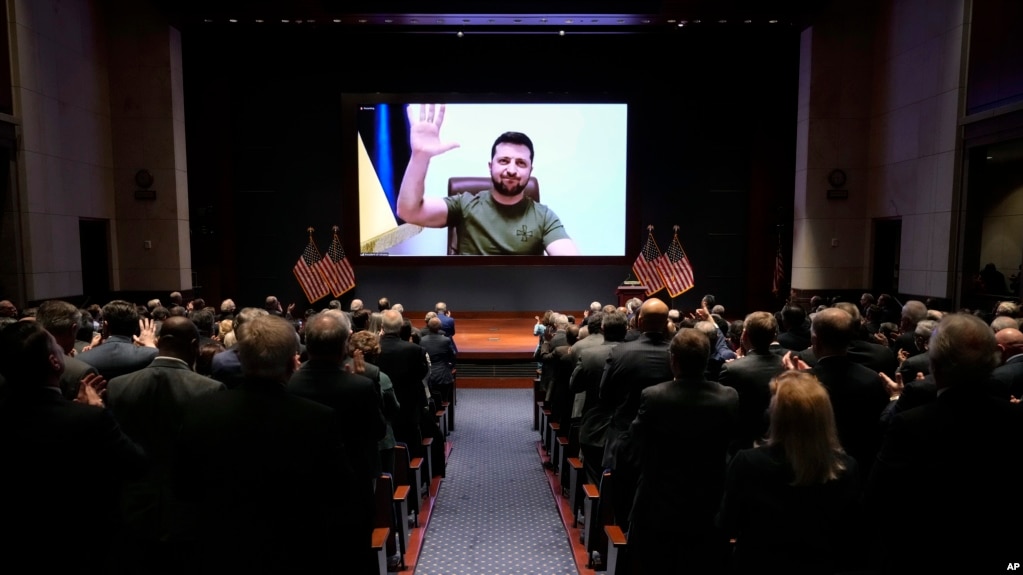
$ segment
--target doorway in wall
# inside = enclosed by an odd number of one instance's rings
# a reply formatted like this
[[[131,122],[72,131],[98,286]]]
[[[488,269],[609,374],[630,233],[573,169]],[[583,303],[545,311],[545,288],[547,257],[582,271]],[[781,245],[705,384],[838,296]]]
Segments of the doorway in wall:
[[[873,224],[873,247],[872,292],[876,294],[886,293],[893,294],[898,293],[902,222],[900,218],[892,219],[874,219]]]
[[[110,261],[109,219],[102,219],[80,218],[79,223],[79,228],[82,271],[82,285],[83,293],[92,303],[105,304],[111,288],[111,277],[112,273]]]

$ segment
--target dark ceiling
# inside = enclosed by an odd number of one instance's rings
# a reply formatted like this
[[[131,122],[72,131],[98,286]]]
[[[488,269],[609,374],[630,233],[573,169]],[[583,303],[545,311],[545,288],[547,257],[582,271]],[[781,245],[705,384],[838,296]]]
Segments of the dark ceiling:
[[[606,30],[638,32],[664,30],[681,26],[764,25],[784,25],[805,27],[829,0],[550,0],[544,1],[528,0],[512,3],[481,0],[440,0],[432,3],[404,0],[156,0],[175,25],[182,27],[215,24],[391,27],[405,31],[490,27],[521,29],[551,28],[596,31]]]

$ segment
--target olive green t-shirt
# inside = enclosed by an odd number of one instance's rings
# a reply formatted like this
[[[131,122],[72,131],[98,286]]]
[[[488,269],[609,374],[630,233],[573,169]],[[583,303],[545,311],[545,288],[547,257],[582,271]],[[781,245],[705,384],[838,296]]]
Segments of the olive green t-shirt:
[[[469,193],[444,198],[448,208],[447,226],[456,226],[459,251],[461,255],[542,255],[546,246],[555,241],[570,238],[557,215],[545,206],[525,197],[515,205],[508,206],[494,202],[490,191],[482,191],[474,195]]]

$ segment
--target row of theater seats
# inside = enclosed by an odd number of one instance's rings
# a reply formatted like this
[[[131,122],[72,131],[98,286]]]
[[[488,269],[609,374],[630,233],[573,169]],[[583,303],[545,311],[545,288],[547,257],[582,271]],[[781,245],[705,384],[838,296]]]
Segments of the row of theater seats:
[[[375,521],[371,544],[376,561],[378,575],[385,575],[390,571],[406,569],[405,559],[414,529],[421,529],[420,516],[431,495],[430,489],[433,477],[441,474],[433,459],[433,436],[421,440],[425,457],[411,457],[407,444],[397,443],[394,452],[394,474],[383,473],[377,478],[375,492]],[[454,411],[451,402],[444,402],[434,415],[445,438],[454,428]],[[396,564],[387,560],[396,556],[400,558]]]
[[[609,575],[615,575],[620,565],[624,565],[624,556],[627,551],[627,542],[623,531],[616,523],[612,504],[613,498],[614,481],[610,469],[604,472],[599,485],[587,483],[583,462],[579,459],[579,434],[576,426],[565,429],[557,422],[551,420],[551,412],[544,399],[544,394],[539,379],[534,381],[533,428],[539,432],[541,445],[549,458],[549,467],[558,477],[561,495],[565,499],[572,514],[572,527],[580,527],[581,518],[580,542],[585,548],[589,560],[587,568],[604,571]]]

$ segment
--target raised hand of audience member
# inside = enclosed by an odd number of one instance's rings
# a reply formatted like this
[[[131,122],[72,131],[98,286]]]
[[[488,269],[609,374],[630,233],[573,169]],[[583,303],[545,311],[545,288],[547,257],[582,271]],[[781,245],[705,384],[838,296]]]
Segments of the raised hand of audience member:
[[[107,382],[101,375],[95,373],[84,376],[81,381],[75,402],[101,407],[105,406],[100,395],[105,391]]]
[[[345,366],[345,369],[351,373],[362,374],[365,372],[365,362],[363,350],[356,349],[352,354],[352,363]]]
[[[783,357],[783,364],[787,370],[806,370],[811,369],[809,365],[791,351],[788,351]]]
[[[878,372],[883,382],[891,400],[898,399],[904,389],[904,384],[902,374],[898,372],[896,372],[894,380],[882,372]]]
[[[82,352],[88,351],[102,344],[103,340],[102,334],[98,332],[94,332],[90,344],[83,347]]]
[[[898,350],[898,361],[900,365],[909,357],[909,352],[905,348]]]
[[[156,324],[154,320],[147,318],[140,318],[139,321],[140,334],[137,336],[132,336],[136,345],[144,347],[156,347],[156,337],[155,333],[156,329]]]

